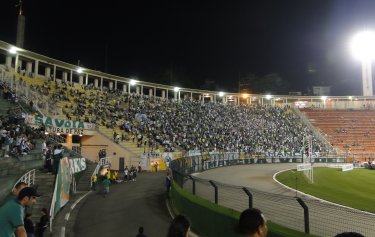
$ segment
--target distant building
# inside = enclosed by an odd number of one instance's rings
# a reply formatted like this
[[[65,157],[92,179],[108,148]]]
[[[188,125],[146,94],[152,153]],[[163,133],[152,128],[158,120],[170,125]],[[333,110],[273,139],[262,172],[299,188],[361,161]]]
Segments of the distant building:
[[[208,79],[206,79],[204,83],[204,85],[203,83],[200,87],[200,89],[207,90],[214,90],[218,89],[216,88],[217,86],[216,81]]]
[[[312,89],[313,95],[316,96],[326,96],[330,95],[331,90],[331,86],[313,86]]]
[[[287,94],[294,96],[301,96],[302,94],[302,92],[300,91],[296,91],[294,92],[290,92]]]

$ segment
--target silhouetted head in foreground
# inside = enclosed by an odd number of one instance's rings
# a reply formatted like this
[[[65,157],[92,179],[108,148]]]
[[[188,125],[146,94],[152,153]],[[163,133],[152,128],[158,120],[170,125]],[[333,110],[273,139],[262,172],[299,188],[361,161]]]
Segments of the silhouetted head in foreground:
[[[249,237],[266,237],[267,235],[268,229],[266,223],[266,221],[263,215],[259,209],[254,208],[250,208],[243,211],[240,216],[238,227],[239,232],[242,236]]]
[[[363,235],[355,232],[344,232],[342,233],[338,234],[334,237],[364,237]]]
[[[179,215],[175,217],[169,227],[168,233],[167,237],[187,237],[189,229],[190,229],[190,222],[187,217],[186,217],[183,215]]]

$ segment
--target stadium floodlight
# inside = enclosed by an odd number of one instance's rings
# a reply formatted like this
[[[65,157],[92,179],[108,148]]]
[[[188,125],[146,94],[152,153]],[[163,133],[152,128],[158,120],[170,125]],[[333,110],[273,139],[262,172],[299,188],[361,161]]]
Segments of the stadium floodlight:
[[[360,60],[370,60],[375,58],[375,33],[374,33],[370,31],[362,31],[355,35],[352,40],[351,45],[351,49],[355,57]]]
[[[9,50],[9,53],[14,54],[16,54],[19,49],[16,47],[12,46]]]
[[[223,97],[225,93],[223,92],[219,92],[219,96],[222,97]]]
[[[181,89],[178,87],[174,87],[174,91],[177,92]]]
[[[81,74],[83,71],[83,69],[82,68],[78,68],[77,71],[77,73]]]
[[[130,84],[131,86],[135,85],[137,81],[133,79],[130,80]]]
[[[354,36],[351,42],[351,50],[354,56],[362,62],[362,76],[363,96],[373,96],[372,81],[372,69],[371,62],[375,57],[375,34],[370,31],[362,31]]]

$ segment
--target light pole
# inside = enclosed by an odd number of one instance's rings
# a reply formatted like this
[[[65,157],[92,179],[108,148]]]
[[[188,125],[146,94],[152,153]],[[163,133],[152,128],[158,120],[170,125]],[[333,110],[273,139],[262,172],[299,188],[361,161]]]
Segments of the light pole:
[[[16,46],[22,48],[24,47],[25,25],[25,18],[23,10],[23,0],[19,0],[19,3],[15,6],[19,8],[19,11],[17,25]]]
[[[132,78],[129,82],[128,89],[128,109],[130,112],[131,98],[131,86],[134,86],[135,85],[137,81],[133,79]]]
[[[375,34],[370,31],[362,31],[353,37],[351,44],[351,49],[355,57],[362,62],[362,76],[363,96],[373,96],[372,79],[372,70],[371,66],[372,60],[375,56]]]

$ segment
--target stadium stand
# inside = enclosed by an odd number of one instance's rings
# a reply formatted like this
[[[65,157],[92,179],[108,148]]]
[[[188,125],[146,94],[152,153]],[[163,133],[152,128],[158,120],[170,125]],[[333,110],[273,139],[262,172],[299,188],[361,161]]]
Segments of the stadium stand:
[[[310,120],[313,125],[320,129],[321,133],[323,133],[338,152],[346,153],[348,157],[353,157],[353,154],[357,154],[356,159],[361,159],[368,158],[371,154],[375,153],[374,139],[375,131],[375,122],[374,118],[375,114],[375,110],[325,110],[305,109],[304,112]]]

